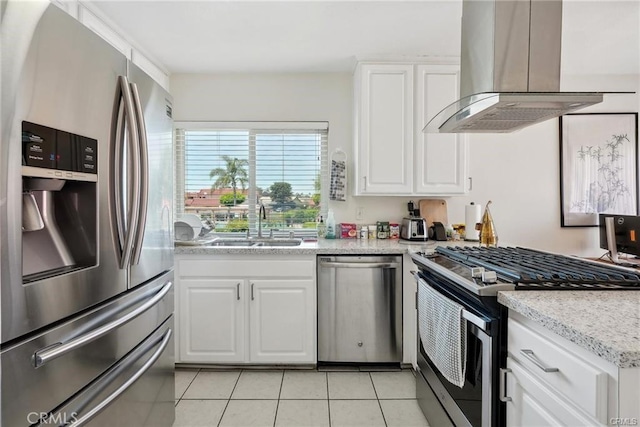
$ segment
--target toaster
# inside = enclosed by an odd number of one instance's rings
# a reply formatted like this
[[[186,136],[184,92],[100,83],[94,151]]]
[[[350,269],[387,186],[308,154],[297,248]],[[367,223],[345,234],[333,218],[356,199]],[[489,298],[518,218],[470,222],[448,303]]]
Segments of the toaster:
[[[420,241],[424,241],[428,240],[428,230],[425,218],[417,217],[405,217],[402,221],[400,237],[405,240]]]

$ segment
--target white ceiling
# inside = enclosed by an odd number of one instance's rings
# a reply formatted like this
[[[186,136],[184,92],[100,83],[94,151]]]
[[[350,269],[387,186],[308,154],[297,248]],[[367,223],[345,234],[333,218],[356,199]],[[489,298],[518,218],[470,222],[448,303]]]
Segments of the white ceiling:
[[[393,55],[459,55],[461,1],[453,0],[435,1],[288,1],[125,1],[92,2],[171,72],[331,72],[350,71],[357,57],[375,57]]]
[[[215,1],[144,0],[140,1],[92,1],[92,4],[147,53],[172,73],[337,72],[351,72],[356,59],[417,57],[422,56],[458,56],[460,51],[460,23],[462,8],[462,0],[380,1],[241,1],[237,0]],[[609,0],[565,0],[563,24],[563,74],[609,74],[640,73],[640,9],[638,0],[613,1]]]

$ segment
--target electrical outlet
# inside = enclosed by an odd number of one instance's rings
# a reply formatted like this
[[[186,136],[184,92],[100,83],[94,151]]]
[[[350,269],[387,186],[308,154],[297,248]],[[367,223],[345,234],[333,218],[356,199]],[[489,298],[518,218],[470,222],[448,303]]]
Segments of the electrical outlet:
[[[362,220],[364,215],[364,208],[360,206],[356,208],[356,220]]]

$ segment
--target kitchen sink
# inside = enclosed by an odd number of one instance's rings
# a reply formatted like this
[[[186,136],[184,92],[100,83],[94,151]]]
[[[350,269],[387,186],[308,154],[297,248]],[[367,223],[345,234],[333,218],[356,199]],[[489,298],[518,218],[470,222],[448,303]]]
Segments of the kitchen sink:
[[[303,240],[299,239],[268,239],[270,240],[257,241],[254,246],[280,247],[299,246]]]
[[[256,244],[254,242],[246,240],[241,240],[221,239],[217,239],[207,244],[210,246],[216,246],[239,247],[250,247]]]
[[[218,238],[209,243],[208,246],[233,247],[289,247],[298,246],[302,243],[302,239],[290,239],[268,238],[263,238],[259,239],[255,238],[244,239],[224,238]]]

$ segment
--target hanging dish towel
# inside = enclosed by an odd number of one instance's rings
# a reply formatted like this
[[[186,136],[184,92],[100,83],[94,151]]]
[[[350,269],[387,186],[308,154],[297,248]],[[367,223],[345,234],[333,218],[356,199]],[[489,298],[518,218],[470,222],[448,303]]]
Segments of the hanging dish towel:
[[[329,196],[330,200],[342,201],[346,200],[346,160],[331,160],[331,170],[330,181]]]
[[[461,388],[463,387],[465,380],[467,333],[466,322],[462,317],[463,307],[455,302],[448,299],[428,285],[424,280],[418,279],[418,327],[422,344],[428,356],[445,378],[453,384]]]

